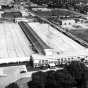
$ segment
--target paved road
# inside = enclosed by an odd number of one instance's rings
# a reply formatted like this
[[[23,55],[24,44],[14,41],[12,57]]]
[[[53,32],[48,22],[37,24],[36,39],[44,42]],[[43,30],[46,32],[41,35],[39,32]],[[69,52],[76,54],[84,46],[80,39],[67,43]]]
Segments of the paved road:
[[[21,29],[18,24],[12,23],[1,23],[0,26],[0,58],[8,58],[21,57],[25,57],[26,55],[26,57],[31,55],[33,53],[30,47],[29,48],[30,44],[26,37]]]

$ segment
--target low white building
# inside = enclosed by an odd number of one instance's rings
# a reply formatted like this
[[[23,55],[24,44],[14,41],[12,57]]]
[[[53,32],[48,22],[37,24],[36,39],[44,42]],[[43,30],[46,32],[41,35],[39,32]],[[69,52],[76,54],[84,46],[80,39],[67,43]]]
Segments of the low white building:
[[[21,12],[23,17],[28,16],[29,15],[27,11],[23,10],[20,10],[20,12]]]
[[[0,18],[1,18],[3,13],[5,12],[1,11],[0,12]]]
[[[62,28],[68,28],[75,24],[76,23],[74,19],[66,19],[62,20],[62,26],[61,24]]]

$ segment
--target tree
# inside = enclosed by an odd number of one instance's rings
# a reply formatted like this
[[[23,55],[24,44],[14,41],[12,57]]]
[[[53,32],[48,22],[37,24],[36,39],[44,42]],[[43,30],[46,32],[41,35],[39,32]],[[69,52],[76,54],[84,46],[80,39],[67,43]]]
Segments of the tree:
[[[33,73],[32,76],[32,80],[33,81],[29,82],[28,83],[29,88],[45,88],[46,75],[46,73],[44,72],[38,71],[40,72]]]
[[[30,65],[32,67],[34,67],[34,62],[32,56],[30,56],[29,66]]]
[[[12,83],[7,86],[4,88],[19,88],[17,84],[16,83]]]
[[[62,69],[64,70],[60,70],[56,71],[52,70],[44,72],[42,72],[40,71],[32,74],[32,80],[33,81],[29,82],[28,83],[29,88],[71,88],[76,85],[76,81],[75,80],[71,75],[66,69]]]
[[[55,71],[48,71],[47,70],[46,75],[47,73],[46,80],[45,88],[57,88],[57,84],[55,78]]]
[[[76,82],[74,78],[75,77],[72,77],[70,73],[65,69],[61,70],[56,71],[55,76],[55,77],[57,84],[58,88],[73,88],[71,87],[76,86]]]
[[[86,84],[85,86],[87,79],[88,81],[88,74],[87,76],[88,72],[88,68],[85,66],[86,65],[82,63],[77,61],[73,61],[67,66],[65,66],[65,70],[66,68],[72,76],[73,77],[74,77],[77,83],[77,87],[80,88],[86,88]]]

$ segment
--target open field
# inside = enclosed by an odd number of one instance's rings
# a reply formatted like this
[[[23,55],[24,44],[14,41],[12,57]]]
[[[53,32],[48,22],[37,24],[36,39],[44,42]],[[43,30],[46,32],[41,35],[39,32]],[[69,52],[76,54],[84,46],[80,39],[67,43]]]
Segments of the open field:
[[[30,42],[29,42],[21,29],[18,24],[12,23],[0,23],[0,58],[8,58],[21,57],[25,57],[29,56],[33,53],[30,47],[31,46]]]
[[[50,11],[43,11],[41,10],[35,11],[35,13],[42,17],[46,17],[44,18],[47,19],[51,22],[59,26],[60,28],[61,26],[61,21],[59,20],[66,18],[81,19],[86,19],[86,15],[81,14],[74,11],[70,11],[65,9],[54,9]],[[72,35],[74,35],[74,37],[72,39],[75,40],[77,39],[76,43],[77,42],[83,46],[87,48],[87,41],[88,43],[87,35],[88,31],[87,33],[88,27],[87,21],[86,23],[79,23],[77,24],[76,22],[76,24],[66,28],[68,31],[65,33],[69,34],[69,32],[73,34]],[[70,35],[70,36],[71,39],[71,35]],[[83,41],[80,41],[81,40]]]
[[[21,66],[16,66],[4,67],[0,67],[0,71],[2,69],[5,75],[6,73],[6,76],[0,76],[0,88],[5,88],[5,86],[9,85],[9,84],[18,80],[24,78],[28,77],[28,81],[31,81],[31,74],[33,74],[29,72],[25,73],[20,73],[22,70],[24,66],[25,65],[19,65]]]
[[[36,10],[35,13],[36,13],[39,15],[48,17],[46,16],[64,16],[73,14],[73,13],[67,10],[61,9],[54,9],[53,11],[53,9],[49,11]]]
[[[34,13],[42,17],[43,17],[52,22],[55,24],[59,25],[60,27],[61,23],[61,20],[65,18],[67,19],[74,18],[72,19],[77,19],[81,18],[85,19],[86,16],[83,15],[74,11],[72,11],[65,9],[50,9],[52,10],[47,11],[49,10],[44,11],[42,10],[33,10]],[[37,9],[37,8],[36,7],[36,9]]]
[[[81,13],[71,10],[66,9],[62,9],[58,8],[60,9],[54,8],[55,9],[42,10],[42,7],[40,10],[36,8],[36,10],[31,10],[36,14],[46,18],[51,21],[58,22],[59,22],[59,19],[63,19],[63,17],[70,18],[74,18],[72,19],[76,18],[79,18],[86,19],[87,15],[85,15]]]
[[[80,50],[84,50],[85,48],[74,41],[60,32],[55,29],[49,25],[48,24],[34,23],[29,23],[29,25],[38,35],[38,37],[39,35],[41,39],[50,47],[54,49],[54,51],[56,51],[60,53],[69,52],[76,52]]]
[[[87,42],[88,42],[88,29],[84,30],[83,29],[81,30],[70,30],[68,31],[77,37]]]

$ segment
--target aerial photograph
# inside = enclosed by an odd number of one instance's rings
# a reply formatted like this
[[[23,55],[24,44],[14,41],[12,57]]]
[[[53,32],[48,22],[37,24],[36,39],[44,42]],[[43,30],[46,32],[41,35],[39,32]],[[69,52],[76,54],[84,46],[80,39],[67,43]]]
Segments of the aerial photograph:
[[[0,88],[88,88],[88,0],[0,0]]]

